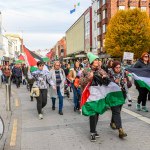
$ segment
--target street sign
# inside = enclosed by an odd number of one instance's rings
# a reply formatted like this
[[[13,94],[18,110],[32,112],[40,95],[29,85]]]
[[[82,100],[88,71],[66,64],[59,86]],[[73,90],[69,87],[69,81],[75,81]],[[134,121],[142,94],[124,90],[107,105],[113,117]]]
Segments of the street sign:
[[[134,53],[128,52],[124,52],[123,59],[124,60],[133,60],[134,56]]]

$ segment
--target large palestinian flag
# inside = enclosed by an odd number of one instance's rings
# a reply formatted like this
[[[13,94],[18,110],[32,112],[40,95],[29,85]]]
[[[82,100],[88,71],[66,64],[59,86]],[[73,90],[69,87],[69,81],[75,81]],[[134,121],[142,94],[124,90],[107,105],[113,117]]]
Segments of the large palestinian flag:
[[[124,98],[121,90],[119,86],[116,84],[112,82],[109,82],[111,83],[107,86],[101,85],[103,86],[90,86],[90,84],[87,85],[82,94],[81,103],[82,114],[86,116],[91,116],[97,114],[95,113],[102,114],[106,111],[108,107],[111,107],[121,105],[125,103],[125,99]]]
[[[37,70],[37,62],[39,61],[43,61],[43,59],[39,56],[25,47],[24,45],[23,48],[23,49],[26,57],[25,57],[27,64],[32,68],[30,69],[31,71],[32,72]]]
[[[139,85],[140,87],[144,87],[148,89],[149,91],[150,89],[150,67],[148,68],[128,68],[127,70],[132,73],[132,75],[134,79]]]

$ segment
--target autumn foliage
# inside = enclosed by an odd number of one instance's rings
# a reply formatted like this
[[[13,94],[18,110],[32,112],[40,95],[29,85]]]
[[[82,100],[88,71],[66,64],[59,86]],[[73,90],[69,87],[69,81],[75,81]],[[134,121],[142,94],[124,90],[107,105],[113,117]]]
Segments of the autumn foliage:
[[[142,12],[138,9],[135,9],[131,10],[121,10],[116,13],[111,19],[107,27],[107,31],[105,39],[105,47],[108,54],[115,57],[121,57],[123,56],[123,52],[133,52],[135,56],[135,58],[139,58],[142,52],[147,51],[149,51],[150,45],[150,20],[146,13],[147,12]]]

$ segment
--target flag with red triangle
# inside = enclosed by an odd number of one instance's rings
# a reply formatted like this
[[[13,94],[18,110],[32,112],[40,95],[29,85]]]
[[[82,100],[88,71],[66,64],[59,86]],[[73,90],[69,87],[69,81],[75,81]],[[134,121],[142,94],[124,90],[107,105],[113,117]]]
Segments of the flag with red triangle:
[[[41,57],[36,54],[28,49],[24,46],[23,45],[23,49],[26,57],[25,58],[25,59],[27,63],[31,68],[30,71],[32,72],[37,70],[37,62],[39,61],[43,61]]]

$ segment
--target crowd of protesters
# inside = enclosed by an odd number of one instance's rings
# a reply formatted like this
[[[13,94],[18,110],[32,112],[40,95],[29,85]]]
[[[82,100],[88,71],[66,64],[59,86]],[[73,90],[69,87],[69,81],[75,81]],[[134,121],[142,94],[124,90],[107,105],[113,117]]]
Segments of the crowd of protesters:
[[[37,70],[32,72],[30,67],[23,64],[24,65],[19,64],[15,64],[11,67],[7,65],[3,66],[0,66],[0,74],[2,82],[8,83],[9,79],[15,84],[18,89],[21,83],[29,86],[31,101],[33,101],[34,96],[37,101],[37,110],[39,119],[43,119],[43,109],[47,103],[47,97],[48,89],[50,92],[50,97],[52,101],[52,110],[54,111],[56,107],[56,100],[58,97],[59,101],[58,114],[63,116],[63,103],[65,92],[65,84],[67,84],[69,90],[68,91],[73,93],[73,110],[80,112],[80,104],[82,93],[84,89],[93,79],[94,74],[97,74],[103,80],[116,83],[120,87],[124,97],[126,100],[127,92],[125,86],[126,84],[128,89],[132,86],[133,82],[131,82],[128,76],[129,72],[124,69],[120,61],[111,59],[107,59],[104,63],[99,57],[91,53],[89,53],[85,59],[81,60],[69,61],[61,63],[58,61],[53,62],[53,65],[47,64],[47,71],[44,68],[45,63],[40,61],[37,64]],[[120,139],[127,136],[122,127],[122,123],[121,114],[122,105],[118,105],[120,106],[115,106],[110,108],[112,113],[112,117],[110,123],[110,127],[113,129],[118,129]],[[134,83],[139,93],[136,106],[137,111],[149,112],[146,106],[146,101],[150,99],[150,92],[145,88],[140,87],[136,81]],[[134,64],[129,64],[134,68],[150,68],[150,59],[149,54],[145,52],[142,54],[140,59]],[[99,136],[96,130],[97,122],[98,122],[99,114],[94,115],[89,117],[91,138],[91,141],[95,141]],[[37,95],[35,96],[33,95],[34,91]]]

